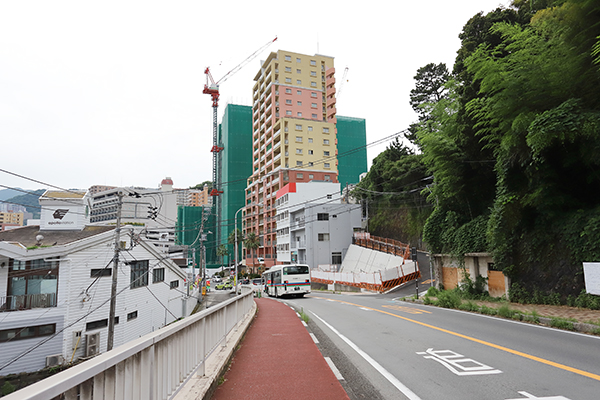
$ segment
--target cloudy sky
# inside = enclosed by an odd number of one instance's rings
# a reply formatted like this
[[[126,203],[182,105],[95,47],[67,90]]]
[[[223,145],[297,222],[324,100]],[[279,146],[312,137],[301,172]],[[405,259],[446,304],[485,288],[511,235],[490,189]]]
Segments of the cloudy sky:
[[[63,188],[85,188],[97,184],[128,186],[157,187],[164,176],[172,177],[175,187],[189,187],[211,178],[212,112],[210,97],[201,93],[206,80],[203,69],[210,67],[216,81],[268,41],[278,38],[269,48],[221,86],[220,116],[227,103],[250,105],[254,75],[268,52],[282,49],[311,55],[317,53],[335,57],[338,85],[346,66],[349,72],[337,105],[339,115],[364,118],[367,122],[367,142],[371,143],[405,129],[416,117],[409,105],[409,92],[414,86],[413,76],[418,68],[432,62],[445,62],[450,69],[460,44],[458,36],[467,20],[479,11],[488,12],[509,0],[444,0],[351,2],[347,1],[307,0],[299,2],[228,0],[214,1],[87,1],[0,1],[0,130],[4,150],[0,160],[0,169]],[[0,185],[32,189],[44,186],[0,171]],[[368,149],[369,161],[386,148],[383,144]]]

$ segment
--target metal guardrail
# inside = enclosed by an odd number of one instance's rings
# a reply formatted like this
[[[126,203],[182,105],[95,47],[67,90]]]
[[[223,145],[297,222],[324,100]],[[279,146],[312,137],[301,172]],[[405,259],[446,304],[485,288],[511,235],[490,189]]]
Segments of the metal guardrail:
[[[224,302],[125,344],[66,370],[22,389],[3,398],[7,400],[35,400],[59,398],[63,399],[111,399],[146,400],[171,399],[195,373],[203,376],[207,358],[225,341],[227,336],[253,307],[253,292],[244,287],[241,294]]]
[[[41,308],[56,307],[57,304],[56,299],[57,298],[56,293],[51,293],[47,294],[39,294],[17,295],[0,296],[0,312],[13,311],[27,310],[35,308]]]

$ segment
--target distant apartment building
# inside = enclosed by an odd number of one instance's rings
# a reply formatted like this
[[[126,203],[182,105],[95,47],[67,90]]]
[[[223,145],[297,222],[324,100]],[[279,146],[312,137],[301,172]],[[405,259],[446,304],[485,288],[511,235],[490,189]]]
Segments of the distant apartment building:
[[[12,225],[23,226],[24,220],[24,213],[22,212],[0,212],[0,224],[8,224]]]
[[[196,189],[186,189],[186,198],[183,205],[193,207],[207,206],[212,204],[212,197],[210,196],[210,192],[209,188],[207,184],[205,184],[203,189],[200,190]]]
[[[333,57],[321,55],[308,55],[280,50],[269,55],[254,78],[252,116],[252,173],[247,181],[243,222],[244,234],[253,233],[259,237],[260,245],[256,252],[266,268],[278,263],[290,262],[289,255],[281,259],[280,246],[281,242],[277,226],[277,192],[290,183],[322,182],[339,183],[338,188],[358,183],[360,174],[367,172],[366,135],[365,119],[338,116],[336,107],[335,70]],[[256,264],[247,251],[245,255],[247,265]]]
[[[88,190],[89,194],[92,195],[105,191],[109,190],[117,188],[115,187],[117,186],[98,185],[92,185]]]

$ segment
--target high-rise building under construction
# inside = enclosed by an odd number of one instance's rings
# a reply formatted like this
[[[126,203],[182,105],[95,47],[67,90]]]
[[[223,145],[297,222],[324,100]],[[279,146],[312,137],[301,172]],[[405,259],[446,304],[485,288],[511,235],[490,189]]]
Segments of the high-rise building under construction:
[[[252,175],[248,178],[245,196],[246,204],[243,220],[243,228],[246,235],[253,233],[260,239],[260,245],[253,255],[251,250],[246,250],[246,263],[256,265],[256,258],[266,268],[276,263],[276,213],[275,204],[277,191],[292,182],[326,181],[338,182],[338,143],[336,125],[335,67],[333,57],[321,55],[307,55],[280,50],[269,55],[254,78],[252,116]],[[366,171],[366,149],[364,155],[364,171]]]

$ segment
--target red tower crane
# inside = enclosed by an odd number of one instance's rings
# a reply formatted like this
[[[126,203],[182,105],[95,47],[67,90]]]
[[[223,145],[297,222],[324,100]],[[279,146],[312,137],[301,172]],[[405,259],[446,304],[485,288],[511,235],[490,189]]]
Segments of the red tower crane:
[[[223,147],[219,147],[217,134],[218,126],[217,121],[218,103],[220,94],[219,89],[219,85],[224,82],[256,57],[261,52],[278,39],[276,38],[266,43],[231,70],[216,82],[214,80],[208,66],[204,72],[206,76],[206,83],[204,87],[203,93],[211,95],[212,99],[213,115],[213,145],[210,151],[213,153],[212,180],[213,186],[210,195],[213,196],[218,196],[221,192],[218,181],[218,153],[223,150]]]
[[[224,193],[220,189],[221,183],[219,178],[220,164],[218,153],[225,148],[218,146],[218,138],[217,134],[218,128],[217,120],[218,104],[220,94],[219,89],[219,84],[221,84],[251,61],[261,52],[278,39],[276,38],[266,43],[231,70],[215,83],[209,68],[207,67],[204,72],[206,76],[206,82],[203,93],[211,95],[213,111],[213,145],[211,149],[212,155],[212,189],[210,195],[213,196],[213,206],[215,211],[216,231],[216,237],[221,239],[220,214],[220,204],[219,194]]]

